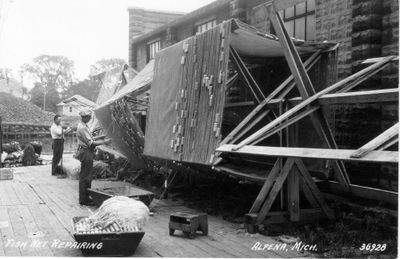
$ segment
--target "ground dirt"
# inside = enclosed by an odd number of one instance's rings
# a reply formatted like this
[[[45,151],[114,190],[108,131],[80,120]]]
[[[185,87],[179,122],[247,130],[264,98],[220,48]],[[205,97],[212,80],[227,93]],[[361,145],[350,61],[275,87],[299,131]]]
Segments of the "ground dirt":
[[[314,256],[327,258],[338,257],[346,257],[393,258],[397,257],[397,218],[384,212],[380,213],[380,209],[367,209],[375,206],[371,203],[365,204],[365,208],[356,210],[342,201],[330,201],[329,205],[335,212],[336,218],[332,220],[324,220],[317,222],[298,224],[289,223],[260,226],[258,230],[260,234],[278,237],[284,235],[298,238],[306,244],[316,244],[318,250]],[[177,181],[175,188],[171,188],[168,194],[169,199],[183,201],[186,206],[220,217],[231,222],[238,223],[240,227],[239,231],[244,231],[244,216],[249,210],[261,186],[229,178],[222,175],[209,181],[202,179],[196,184],[192,180],[185,184],[181,181]],[[130,181],[135,178],[135,184],[152,191],[159,196],[163,194],[163,176],[156,173],[144,174],[140,177],[132,175],[125,180]]]

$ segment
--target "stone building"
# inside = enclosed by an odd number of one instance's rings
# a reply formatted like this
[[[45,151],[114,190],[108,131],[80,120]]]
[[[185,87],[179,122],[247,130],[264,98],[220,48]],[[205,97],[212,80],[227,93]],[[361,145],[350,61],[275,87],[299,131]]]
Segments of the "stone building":
[[[398,55],[398,1],[394,0],[308,0],[304,2],[281,12],[287,29],[292,36],[299,39],[323,41],[334,41],[340,43],[338,68],[339,78],[343,78],[353,73],[358,69],[358,65],[361,60],[371,57],[393,55]],[[129,61],[131,66],[140,71],[150,59],[154,58],[154,53],[159,50],[193,35],[198,31],[203,31],[230,18],[238,18],[262,31],[273,33],[265,6],[266,0],[217,0],[205,6],[149,31],[143,30],[144,34],[138,36],[135,19],[139,21],[136,15],[138,9],[130,9],[130,48]],[[383,73],[382,78],[385,84],[396,85],[397,72],[396,68],[392,67]]]

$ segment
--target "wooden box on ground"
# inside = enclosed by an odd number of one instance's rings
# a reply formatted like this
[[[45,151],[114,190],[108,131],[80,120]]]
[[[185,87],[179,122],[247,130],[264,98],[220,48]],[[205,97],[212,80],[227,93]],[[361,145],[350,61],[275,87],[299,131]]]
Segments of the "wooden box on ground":
[[[174,234],[175,230],[179,230],[183,232],[183,233],[190,238],[195,238],[197,231],[201,231],[203,235],[208,235],[208,219],[207,214],[203,213],[199,214],[193,214],[178,212],[171,215],[170,214],[169,230],[169,234],[172,235]]]

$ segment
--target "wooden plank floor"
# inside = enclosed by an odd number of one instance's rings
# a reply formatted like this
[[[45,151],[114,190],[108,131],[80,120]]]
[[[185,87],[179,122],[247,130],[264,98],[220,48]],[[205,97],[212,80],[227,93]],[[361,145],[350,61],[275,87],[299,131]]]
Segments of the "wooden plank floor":
[[[73,242],[71,222],[73,216],[85,216],[91,213],[88,207],[80,206],[78,202],[78,181],[69,179],[58,179],[50,175],[50,165],[15,168],[13,180],[6,180],[0,181],[0,256],[81,256],[80,249],[57,248],[52,244],[58,240],[68,242]],[[134,256],[145,257],[271,257],[292,257],[311,256],[291,249],[290,245],[287,250],[267,250],[257,251],[251,249],[257,241],[263,244],[280,244],[274,238],[257,234],[251,235],[240,230],[239,225],[230,223],[216,217],[209,216],[209,236],[199,236],[192,240],[182,237],[180,232],[176,231],[174,236],[169,236],[168,229],[169,215],[174,212],[195,212],[179,203],[166,200],[154,200],[150,206],[154,211],[154,216],[150,217],[145,229],[146,233]],[[100,181],[93,181],[93,187],[100,187],[123,186],[129,184],[122,182]],[[32,247],[33,242],[48,241],[36,247]]]

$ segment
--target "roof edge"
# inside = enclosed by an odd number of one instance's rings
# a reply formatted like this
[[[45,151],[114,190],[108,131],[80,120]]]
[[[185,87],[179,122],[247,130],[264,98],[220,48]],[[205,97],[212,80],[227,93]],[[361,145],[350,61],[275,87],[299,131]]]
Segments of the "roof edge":
[[[155,29],[154,30],[144,34],[136,37],[132,39],[131,44],[134,44],[147,39],[160,33],[167,29],[169,27],[173,27],[196,18],[198,16],[205,14],[211,10],[213,10],[221,8],[230,3],[231,0],[217,0],[213,2],[191,12],[185,15]]]

